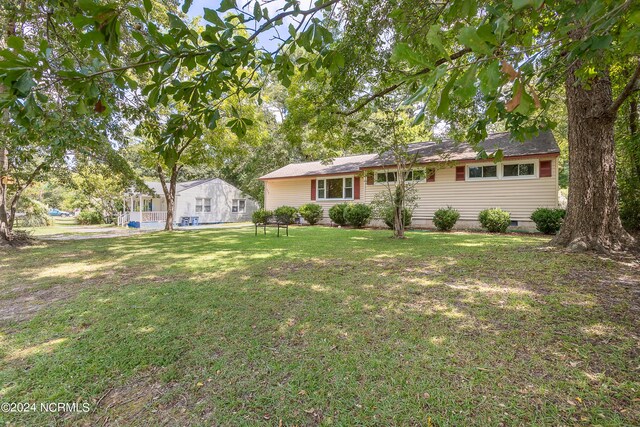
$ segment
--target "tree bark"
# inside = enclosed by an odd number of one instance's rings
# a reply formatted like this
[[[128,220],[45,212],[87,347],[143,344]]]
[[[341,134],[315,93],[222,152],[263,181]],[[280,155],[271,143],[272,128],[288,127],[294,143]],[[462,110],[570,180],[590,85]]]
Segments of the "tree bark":
[[[586,89],[574,73],[580,66],[579,60],[567,70],[566,89],[566,99],[568,114],[569,165],[570,165],[567,214],[562,228],[552,243],[575,251],[594,250],[601,252],[622,251],[629,249],[634,243],[634,239],[624,230],[619,216],[618,193],[616,178],[616,161],[614,149],[614,129],[616,114],[609,111],[612,102],[612,89],[608,74],[593,80]]]
[[[174,228],[174,212],[177,182],[177,179],[180,168],[178,165],[174,165],[171,169],[169,180],[169,185],[167,186],[166,178],[161,166],[157,165],[157,170],[165,198],[167,213],[164,231],[172,231]]]

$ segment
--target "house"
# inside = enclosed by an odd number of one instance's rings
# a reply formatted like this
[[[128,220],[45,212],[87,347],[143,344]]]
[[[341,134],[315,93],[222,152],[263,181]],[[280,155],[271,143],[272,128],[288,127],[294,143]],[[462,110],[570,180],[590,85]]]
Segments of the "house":
[[[524,228],[535,228],[529,216],[538,207],[558,207],[558,159],[560,151],[552,133],[545,132],[524,142],[513,141],[509,133],[492,134],[479,145],[489,154],[501,148],[504,156],[501,162],[478,159],[478,152],[468,144],[446,140],[440,143],[424,142],[410,144],[408,148],[409,157],[414,160],[414,166],[407,179],[414,182],[418,198],[417,207],[413,212],[412,225],[419,227],[432,227],[433,214],[439,208],[449,206],[456,208],[461,214],[457,227],[479,227],[477,220],[480,211],[487,208],[499,207],[511,213],[512,225]],[[324,221],[328,222],[328,209],[335,204],[346,202],[370,203],[379,192],[387,190],[395,180],[394,158],[388,153],[340,157],[327,164],[320,161],[290,164],[261,177],[265,187],[264,205],[269,211],[285,204],[296,207],[312,202],[320,204],[324,209]]]
[[[218,178],[204,179],[177,183],[176,190],[176,199],[173,219],[179,226],[185,217],[190,224],[196,223],[203,224],[249,221],[253,212],[258,208],[258,204],[236,187]],[[158,228],[164,226],[167,216],[167,207],[161,183],[157,182],[144,182],[151,191],[151,194],[136,192],[132,191],[124,195],[124,210],[118,219],[118,225],[140,228]]]

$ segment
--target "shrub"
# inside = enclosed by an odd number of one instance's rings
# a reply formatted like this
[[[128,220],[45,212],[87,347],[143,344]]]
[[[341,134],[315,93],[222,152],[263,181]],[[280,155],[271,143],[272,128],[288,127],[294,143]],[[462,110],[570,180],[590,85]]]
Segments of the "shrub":
[[[268,222],[269,219],[273,216],[273,212],[263,209],[259,209],[255,211],[254,211],[252,215],[252,222],[255,224],[262,224]]]
[[[394,208],[393,206],[386,206],[382,213],[382,219],[389,229],[393,229],[395,221]],[[412,212],[407,208],[403,208],[402,214],[403,222],[405,228],[411,225],[412,216]]]
[[[294,221],[298,212],[296,208],[289,206],[281,206],[276,208],[273,213],[277,221],[281,223],[288,224],[292,224]]]
[[[24,213],[24,216],[17,217],[16,226],[19,221],[19,225],[26,227],[41,227],[53,225],[53,220],[48,214],[48,209],[44,204],[36,200],[26,197],[22,197],[19,202],[18,210]]]
[[[333,206],[329,209],[329,216],[332,222],[338,225],[343,226],[347,224],[347,222],[344,216],[344,212],[347,206],[346,202],[345,203],[337,204]]]
[[[346,222],[354,227],[359,228],[363,227],[370,221],[372,213],[371,207],[365,204],[359,203],[354,204],[349,204],[345,207],[343,215]]]
[[[563,209],[537,208],[532,214],[530,218],[535,222],[537,230],[546,234],[556,234],[560,229],[567,211]]]
[[[79,213],[77,217],[77,222],[82,225],[101,224],[105,221],[101,213],[95,210],[86,210]]]
[[[303,219],[311,225],[317,224],[323,217],[323,210],[321,206],[313,203],[303,205],[299,208],[299,212]]]
[[[433,222],[436,228],[441,231],[449,231],[453,228],[460,216],[460,213],[455,209],[449,206],[447,207],[438,209],[434,214]]]
[[[490,232],[497,232],[504,233],[510,224],[510,214],[507,212],[499,208],[493,208],[481,211],[478,218],[483,228],[485,228]]]

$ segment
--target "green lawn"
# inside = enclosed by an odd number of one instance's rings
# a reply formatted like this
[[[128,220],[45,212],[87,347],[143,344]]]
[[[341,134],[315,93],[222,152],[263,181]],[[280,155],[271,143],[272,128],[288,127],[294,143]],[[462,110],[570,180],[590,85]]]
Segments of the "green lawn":
[[[288,237],[275,238],[275,231],[254,238],[253,229],[218,229],[137,235],[124,238],[55,242],[0,253],[0,358],[0,402],[89,402],[93,411],[85,414],[1,414],[0,420],[18,424],[221,425],[558,425],[640,425],[639,266],[543,249],[548,238],[527,235],[447,234],[412,231],[406,241],[390,240],[388,231],[294,227]]]
[[[111,224],[89,225],[79,225],[74,217],[52,217],[53,223],[51,226],[41,227],[15,227],[15,231],[25,231],[36,237],[56,235],[67,235],[71,234],[76,235],[81,235],[92,234],[115,226]],[[84,231],[77,231],[81,229]]]

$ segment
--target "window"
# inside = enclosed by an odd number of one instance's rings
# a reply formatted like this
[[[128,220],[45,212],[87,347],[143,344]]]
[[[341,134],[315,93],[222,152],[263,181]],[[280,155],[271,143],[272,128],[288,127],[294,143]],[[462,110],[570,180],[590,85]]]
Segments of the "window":
[[[244,199],[233,199],[232,204],[232,212],[235,213],[245,213],[246,209],[246,200]]]
[[[347,178],[341,178],[319,179],[317,182],[317,199],[353,199],[353,180],[352,176]]]
[[[195,209],[196,213],[209,212],[211,212],[211,199],[209,198],[196,198],[196,204]]]
[[[488,165],[486,166],[468,166],[468,176],[470,179],[491,178],[497,178],[497,165]]]
[[[152,200],[150,199],[144,199],[143,202],[143,211],[148,212],[153,211],[153,207]]]
[[[531,176],[534,176],[535,172],[535,168],[534,163],[524,163],[520,164],[508,164],[503,166],[503,176],[506,177]]]
[[[378,171],[380,172],[376,172],[376,183],[381,184],[388,183],[392,183],[396,182],[397,178],[397,172]],[[407,172],[406,177],[406,181],[422,181],[426,179],[427,173],[425,169],[414,169]]]

